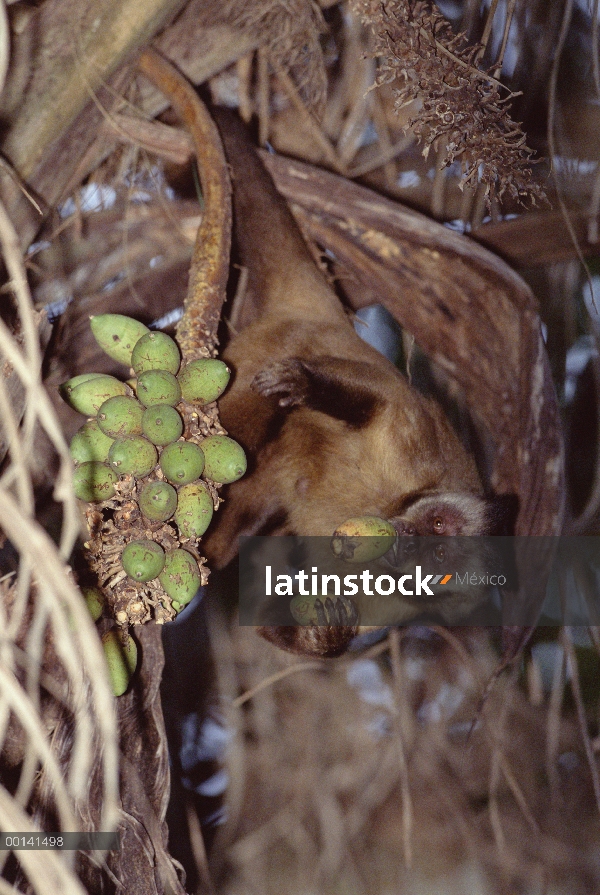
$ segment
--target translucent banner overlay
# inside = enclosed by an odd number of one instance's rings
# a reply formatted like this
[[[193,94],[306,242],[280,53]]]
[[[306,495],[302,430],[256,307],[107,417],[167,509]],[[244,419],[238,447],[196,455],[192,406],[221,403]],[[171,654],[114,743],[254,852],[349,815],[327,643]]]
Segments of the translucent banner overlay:
[[[0,836],[0,851],[9,850],[82,850],[103,851],[120,850],[120,832],[58,832],[54,833],[2,832]]]
[[[398,537],[390,550],[379,538],[361,537],[344,543],[323,537],[240,537],[239,614],[241,625],[333,625],[356,624],[367,626],[441,624],[446,625],[570,625],[577,626],[600,625],[600,537]]]

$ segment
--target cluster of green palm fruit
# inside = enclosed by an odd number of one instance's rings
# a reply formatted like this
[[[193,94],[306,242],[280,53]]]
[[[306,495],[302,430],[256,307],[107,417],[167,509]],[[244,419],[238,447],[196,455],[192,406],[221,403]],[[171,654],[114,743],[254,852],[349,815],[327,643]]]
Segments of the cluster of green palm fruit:
[[[238,480],[246,471],[246,459],[242,448],[226,435],[210,435],[199,444],[182,438],[184,431],[183,411],[186,405],[205,405],[217,399],[226,388],[231,372],[221,360],[203,357],[182,365],[178,344],[165,333],[152,331],[134,319],[116,314],[105,314],[90,318],[94,339],[110,357],[131,367],[136,378],[125,383],[110,375],[91,372],[74,377],[61,386],[61,395],[74,409],[90,418],[73,437],[70,448],[75,463],[74,488],[77,497],[91,503],[113,499],[120,476],[134,476],[137,488],[137,499],[142,515],[150,524],[174,521],[183,539],[200,539],[210,523],[213,511],[213,496],[201,477],[223,485]],[[191,600],[201,581],[195,556],[181,548],[166,552],[158,542],[148,539],[129,542],[122,552],[122,566],[128,576],[138,583],[157,578],[178,611]]]

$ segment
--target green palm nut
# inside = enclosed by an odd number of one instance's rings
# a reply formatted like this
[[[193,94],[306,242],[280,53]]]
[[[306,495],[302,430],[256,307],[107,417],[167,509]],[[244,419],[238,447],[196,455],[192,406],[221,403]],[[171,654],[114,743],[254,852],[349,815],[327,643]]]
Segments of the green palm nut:
[[[195,481],[201,476],[205,463],[203,451],[195,443],[179,441],[166,446],[160,454],[160,466],[167,480],[176,485],[185,485]]]
[[[175,521],[182,536],[189,538],[200,538],[208,528],[213,514],[213,499],[203,482],[194,482],[179,489],[177,497],[177,508],[175,514]]]
[[[139,582],[145,582],[157,577],[163,569],[165,562],[165,552],[161,546],[154,541],[144,539],[131,542],[124,548],[121,559],[124,570],[131,578]]]
[[[106,601],[103,593],[98,587],[92,586],[85,586],[81,588],[82,594],[94,622],[99,620],[103,613]]]
[[[165,482],[158,481],[145,484],[138,497],[139,506],[144,516],[152,522],[164,522],[171,518],[175,512],[177,507],[177,492],[171,485]]]
[[[140,402],[135,398],[127,396],[116,396],[105,402],[100,408],[97,419],[100,429],[107,435],[115,439],[131,435],[142,435],[142,420],[144,409]]]
[[[100,502],[112,498],[115,493],[115,487],[118,477],[114,470],[105,464],[95,461],[87,461],[78,466],[73,472],[73,486],[76,497],[87,502]]]
[[[217,359],[207,358],[203,358],[192,361],[184,366],[178,376],[181,387],[183,399],[190,403],[206,404],[215,400],[223,393],[229,381],[230,371],[226,364]]]
[[[91,330],[98,344],[107,355],[119,362],[131,366],[132,351],[139,339],[150,332],[147,326],[132,318],[118,314],[103,314],[90,317]]]
[[[142,423],[142,430],[144,435],[155,444],[161,446],[177,441],[183,431],[183,420],[175,408],[166,404],[157,404],[147,408],[143,414]]]
[[[73,377],[61,385],[59,389],[66,389],[71,390],[81,383],[96,379],[109,374],[98,372],[84,372]]]
[[[133,475],[137,477],[142,477],[149,474],[155,468],[158,458],[158,454],[154,445],[142,436],[126,436],[113,442],[108,454],[109,465],[120,475]]]
[[[188,551],[179,548],[167,553],[164,567],[159,576],[159,581],[165,591],[177,605],[175,610],[177,611],[191,601],[197,592],[201,584],[201,578],[196,560]]]
[[[59,386],[59,391],[62,397],[66,400],[75,387],[85,382],[100,378],[101,377],[109,374],[97,373],[89,373],[78,374]]]
[[[290,611],[295,621],[301,625],[317,625],[318,621],[317,612],[315,606],[316,600],[321,600],[324,605],[326,597],[313,594],[309,595],[296,595],[290,602]]]
[[[138,376],[149,370],[165,370],[173,374],[177,374],[180,364],[180,353],[176,342],[166,333],[150,331],[136,343],[132,353],[131,365]]]
[[[76,464],[93,461],[105,462],[108,458],[109,451],[114,442],[113,439],[106,435],[100,430],[96,419],[87,422],[80,428],[71,441],[70,446],[70,452],[72,457]]]
[[[75,410],[88,416],[95,416],[102,404],[112,397],[126,395],[127,391],[126,385],[114,377],[104,374],[98,374],[82,381],[80,375],[67,381],[60,388],[61,397]]]
[[[181,399],[181,389],[177,378],[170,372],[163,370],[151,370],[141,373],[137,382],[136,394],[139,400],[147,407],[158,404],[176,405]]]
[[[137,666],[137,647],[135,642],[129,634],[124,635],[119,631],[113,628],[105,633],[102,637],[102,645],[108,666],[109,676],[113,694],[117,697],[125,693]]]
[[[243,476],[247,467],[246,456],[241,446],[231,438],[221,435],[212,435],[202,441],[201,447],[205,457],[204,476],[216,482],[225,484],[234,482]]]
[[[348,519],[334,531],[331,545],[332,553],[348,562],[370,562],[384,555],[392,548],[397,537],[397,533],[393,525],[388,521],[379,517],[371,516],[359,516]]]

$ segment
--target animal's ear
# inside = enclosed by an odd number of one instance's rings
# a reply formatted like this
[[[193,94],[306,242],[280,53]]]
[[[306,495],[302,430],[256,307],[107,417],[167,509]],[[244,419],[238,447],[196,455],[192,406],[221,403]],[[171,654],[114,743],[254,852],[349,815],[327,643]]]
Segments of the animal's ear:
[[[494,535],[514,535],[515,531],[516,522],[519,510],[519,500],[517,496],[513,494],[506,494],[492,497],[486,499],[486,512],[487,534]]]

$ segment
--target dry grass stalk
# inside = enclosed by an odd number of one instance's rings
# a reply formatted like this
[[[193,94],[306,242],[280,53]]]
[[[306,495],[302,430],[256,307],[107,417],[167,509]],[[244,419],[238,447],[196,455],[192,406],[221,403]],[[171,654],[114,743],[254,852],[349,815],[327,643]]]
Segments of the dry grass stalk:
[[[3,374],[9,365],[25,391],[25,406],[23,423],[2,379],[0,391],[0,406],[9,455],[0,483],[0,527],[20,555],[15,581],[1,583],[2,663],[0,670],[0,751],[3,763],[20,770],[11,789],[0,789],[2,829],[43,829],[44,817],[53,816],[54,829],[75,830],[85,825],[84,814],[92,780],[102,793],[101,808],[95,820],[101,830],[115,828],[118,817],[117,731],[102,649],[92,622],[66,564],[80,530],[78,511],[70,484],[72,462],[56,415],[41,382],[41,356],[38,338],[39,316],[33,309],[17,237],[4,209],[0,206],[0,238],[21,333],[21,345],[2,321],[0,327],[0,356],[4,360]],[[44,431],[60,458],[54,496],[64,507],[59,548],[35,519],[31,466],[40,429]],[[82,891],[67,866],[53,860],[47,864],[50,875],[40,874],[42,864],[28,856],[19,863],[35,891]],[[29,813],[21,825],[13,823],[16,816],[21,820],[25,807]],[[69,742],[62,756],[56,742]],[[58,731],[68,731],[65,740]],[[54,730],[53,742],[47,737]]]
[[[226,692],[243,692],[244,708],[230,719],[235,735],[229,762],[236,802],[213,855],[213,873],[218,890],[225,893],[318,892],[328,895],[344,890],[359,895],[387,892],[429,891],[441,887],[450,894],[468,891],[497,895],[515,891],[541,891],[540,876],[546,877],[552,891],[561,891],[561,880],[569,879],[567,891],[583,895],[592,877],[598,819],[575,719],[562,714],[552,764],[556,772],[557,790],[544,777],[544,733],[552,701],[546,691],[542,707],[529,704],[515,672],[502,677],[469,735],[483,687],[497,660],[480,631],[445,633],[445,644],[407,631],[399,645],[397,635],[355,659],[321,663],[321,669],[308,669],[298,659],[272,652],[247,629],[238,628],[226,653],[233,649],[237,681],[228,682]],[[574,751],[580,756],[577,774],[565,775],[558,757]],[[412,855],[412,870],[406,866],[406,847]]]

